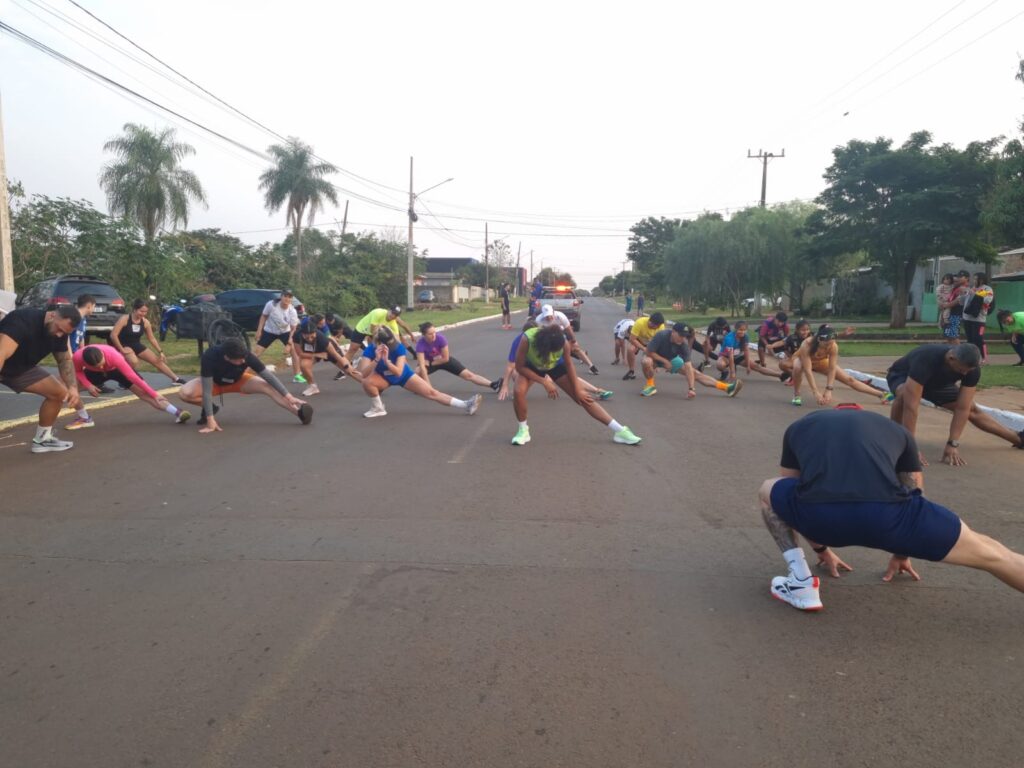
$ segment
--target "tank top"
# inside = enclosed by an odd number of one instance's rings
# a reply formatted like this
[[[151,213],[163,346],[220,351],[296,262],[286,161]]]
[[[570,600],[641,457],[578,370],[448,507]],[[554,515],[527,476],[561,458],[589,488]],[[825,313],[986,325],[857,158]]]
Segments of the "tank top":
[[[531,366],[540,371],[547,371],[556,367],[563,357],[563,350],[559,350],[543,359],[539,355],[536,350],[535,341],[536,335],[542,329],[538,328],[531,328],[524,333],[528,345],[526,355],[527,361]]]
[[[128,321],[118,334],[118,339],[122,346],[131,347],[141,344],[141,339],[144,332],[144,320],[135,323],[129,314]]]

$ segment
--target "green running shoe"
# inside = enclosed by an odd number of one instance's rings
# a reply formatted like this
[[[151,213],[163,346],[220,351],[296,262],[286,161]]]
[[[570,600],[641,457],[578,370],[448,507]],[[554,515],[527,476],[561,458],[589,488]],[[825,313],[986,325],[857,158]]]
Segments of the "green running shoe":
[[[308,383],[306,378],[301,374],[296,374],[293,378],[293,383],[304,384]]]
[[[531,440],[529,428],[528,426],[520,426],[518,429],[516,434],[511,441],[513,445],[524,445]]]
[[[802,401],[801,397],[797,396],[791,400],[791,404],[794,406],[802,406]]]
[[[739,392],[743,385],[743,383],[741,380],[737,380],[732,382],[727,386],[726,393],[728,397],[733,397]]]
[[[641,392],[641,396],[648,397],[653,396],[657,391],[655,386],[645,386]]]
[[[616,443],[631,445],[637,444],[641,442],[642,438],[634,434],[629,427],[625,426],[619,431],[613,434],[613,441]]]
[[[598,397],[601,401],[610,399],[614,395],[613,391],[607,390],[603,390],[598,393]]]
[[[895,397],[892,392],[885,392],[881,397],[881,404],[886,405],[890,404],[894,401]]]

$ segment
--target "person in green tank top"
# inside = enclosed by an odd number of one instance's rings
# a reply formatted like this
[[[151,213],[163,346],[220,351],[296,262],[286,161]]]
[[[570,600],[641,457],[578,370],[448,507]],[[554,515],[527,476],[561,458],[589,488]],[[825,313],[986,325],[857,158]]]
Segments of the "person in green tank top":
[[[524,445],[531,440],[527,420],[527,392],[534,383],[542,385],[550,398],[557,399],[559,387],[595,419],[609,427],[613,433],[613,442],[632,445],[642,441],[629,428],[618,423],[601,407],[585,389],[576,374],[574,367],[570,360],[571,346],[559,325],[540,328],[531,328],[525,331],[516,351],[515,368],[517,375],[514,398],[514,408],[519,428],[512,441],[512,445]]]
[[[1005,333],[1010,333],[1010,345],[1018,355],[1019,361],[1013,364],[1015,366],[1024,366],[1024,311],[1020,312],[1012,312],[1006,309],[998,311],[997,316],[1001,331]]]

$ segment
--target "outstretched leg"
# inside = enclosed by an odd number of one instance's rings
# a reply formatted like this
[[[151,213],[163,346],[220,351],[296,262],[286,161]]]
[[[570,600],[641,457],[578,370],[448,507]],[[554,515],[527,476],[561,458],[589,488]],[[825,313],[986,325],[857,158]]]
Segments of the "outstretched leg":
[[[953,548],[941,562],[964,566],[986,571],[1018,591],[1024,591],[1024,556],[1011,550],[991,537],[977,533],[961,522],[961,530],[959,538]]]

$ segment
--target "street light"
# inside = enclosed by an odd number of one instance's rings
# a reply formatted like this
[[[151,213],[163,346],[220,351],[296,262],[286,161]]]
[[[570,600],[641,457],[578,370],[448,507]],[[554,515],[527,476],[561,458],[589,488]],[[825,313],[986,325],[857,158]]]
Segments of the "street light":
[[[413,193],[413,158],[410,156],[410,186],[408,216],[409,222],[407,249],[407,308],[414,308],[414,258],[413,225],[418,219],[414,206],[417,197],[444,184],[454,180],[454,177],[450,177],[434,185],[423,190],[419,193]]]

